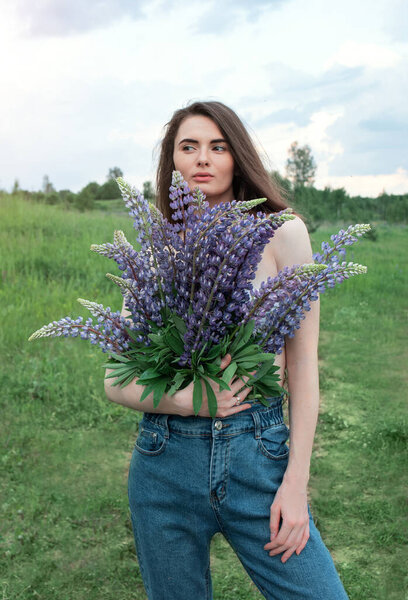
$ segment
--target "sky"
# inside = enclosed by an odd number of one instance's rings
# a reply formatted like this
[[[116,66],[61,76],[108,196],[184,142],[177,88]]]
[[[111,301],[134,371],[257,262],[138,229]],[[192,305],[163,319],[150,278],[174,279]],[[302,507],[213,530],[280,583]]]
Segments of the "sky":
[[[230,106],[242,118],[267,168],[284,174],[290,143],[308,144],[318,166],[315,187],[345,188],[350,195],[376,196],[381,193],[408,193],[408,0],[286,0],[91,0],[0,0],[0,189],[11,189],[16,178],[23,189],[38,190],[46,174],[56,188],[77,192],[90,181],[105,182],[109,169],[118,165],[127,181],[140,188],[145,180],[154,180],[159,146],[166,125],[174,111],[194,100],[218,100]]]

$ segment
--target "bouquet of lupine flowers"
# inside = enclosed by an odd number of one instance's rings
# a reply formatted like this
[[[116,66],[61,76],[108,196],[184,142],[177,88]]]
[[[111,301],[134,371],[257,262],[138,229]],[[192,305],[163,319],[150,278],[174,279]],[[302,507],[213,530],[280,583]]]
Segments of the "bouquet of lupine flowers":
[[[260,290],[253,290],[252,283],[265,246],[278,228],[294,217],[290,208],[271,214],[248,212],[266,199],[222,203],[211,208],[199,188],[191,191],[179,172],[174,171],[169,196],[174,224],[168,220],[134,188],[120,178],[116,179],[137,233],[138,251],[129,243],[122,231],[115,231],[113,242],[91,246],[91,250],[116,261],[122,276],[106,274],[120,289],[132,320],[99,304],[78,298],[97,320],[66,317],[48,324],[31,335],[29,339],[52,336],[78,336],[100,346],[110,357],[103,367],[113,369],[107,376],[115,379],[114,385],[127,386],[135,377],[137,384],[145,386],[141,402],[153,391],[153,404],[156,408],[164,394],[172,395],[193,381],[193,409],[196,416],[202,404],[202,380],[205,384],[210,415],[214,417],[217,410],[216,398],[210,380],[219,385],[219,390],[230,389],[228,383],[234,377],[248,376],[247,385],[253,387],[246,400],[258,400],[268,407],[268,398],[284,391],[279,385],[275,355],[282,352],[285,336],[292,337],[318,294],[354,275],[366,272],[366,266],[340,260],[345,255],[345,248],[370,229],[370,225],[354,225],[331,237],[332,244],[323,242],[320,253],[313,255],[315,263],[288,267],[261,283]],[[221,357],[231,354],[231,364],[220,374]]]

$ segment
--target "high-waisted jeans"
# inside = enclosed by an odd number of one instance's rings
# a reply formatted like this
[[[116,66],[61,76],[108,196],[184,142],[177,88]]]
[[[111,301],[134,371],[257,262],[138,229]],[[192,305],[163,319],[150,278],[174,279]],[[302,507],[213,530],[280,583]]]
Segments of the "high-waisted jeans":
[[[212,598],[210,563],[210,542],[215,533],[221,532],[234,550],[252,580],[265,598],[273,600],[344,600],[348,598],[331,557],[315,525],[308,505],[310,536],[300,555],[293,553],[285,563],[281,562],[282,553],[272,556],[262,547],[270,541],[270,508],[287,467],[289,450],[287,443],[290,431],[284,423],[281,398],[271,398],[270,408],[256,403],[247,410],[225,418],[184,417],[172,415],[145,413],[141,422],[130,465],[128,487],[132,523],[139,566],[149,600],[206,600]]]

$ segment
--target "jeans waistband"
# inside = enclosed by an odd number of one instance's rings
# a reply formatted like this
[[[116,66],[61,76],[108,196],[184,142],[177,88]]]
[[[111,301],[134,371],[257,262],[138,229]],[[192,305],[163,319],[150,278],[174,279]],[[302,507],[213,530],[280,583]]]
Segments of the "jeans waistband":
[[[156,413],[144,413],[143,420],[145,424],[152,422],[165,428],[165,436],[168,437],[170,431],[193,436],[212,436],[216,435],[222,437],[234,435],[255,429],[256,437],[260,435],[262,430],[273,425],[279,425],[284,423],[283,412],[283,396],[267,398],[269,407],[267,407],[260,403],[255,403],[248,409],[227,417],[207,417],[191,416],[185,417],[177,415],[162,414]]]

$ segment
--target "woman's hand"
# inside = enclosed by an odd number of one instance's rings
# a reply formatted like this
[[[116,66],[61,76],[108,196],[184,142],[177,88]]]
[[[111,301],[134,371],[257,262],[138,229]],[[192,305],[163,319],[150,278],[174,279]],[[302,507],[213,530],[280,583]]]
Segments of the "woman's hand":
[[[264,546],[271,556],[284,552],[280,562],[284,562],[292,555],[295,550],[298,556],[305,546],[310,535],[309,528],[309,516],[307,506],[307,495],[306,486],[295,482],[288,482],[284,480],[278,490],[270,510],[270,521],[271,541]],[[282,524],[278,534],[279,524],[282,516]]]
[[[243,387],[249,378],[244,376],[243,378],[232,379],[228,384],[231,391],[225,390],[219,391],[219,385],[210,379],[208,381],[213,390],[217,400],[217,408],[216,417],[226,417],[250,408],[251,404],[247,403],[241,404],[252,389],[252,387]],[[193,396],[194,382],[192,381],[189,385],[182,389],[177,391],[173,396],[177,413],[182,416],[190,416],[194,415],[193,402]],[[202,383],[203,392],[202,395],[202,404],[197,416],[206,417],[210,416],[206,391],[204,384]],[[224,369],[231,363],[231,355],[227,354],[221,361],[220,370]],[[239,393],[240,403],[237,405],[234,397]],[[251,373],[252,376],[256,371]]]

